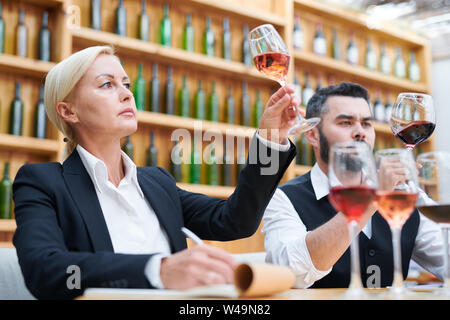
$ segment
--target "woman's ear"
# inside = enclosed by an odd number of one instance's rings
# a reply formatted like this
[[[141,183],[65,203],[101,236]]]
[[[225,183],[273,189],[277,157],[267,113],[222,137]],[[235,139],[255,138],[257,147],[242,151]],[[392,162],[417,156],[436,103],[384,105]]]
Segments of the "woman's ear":
[[[79,122],[78,116],[77,116],[76,112],[75,112],[72,104],[68,102],[58,102],[56,106],[56,110],[62,119],[64,121],[68,123],[74,124]]]

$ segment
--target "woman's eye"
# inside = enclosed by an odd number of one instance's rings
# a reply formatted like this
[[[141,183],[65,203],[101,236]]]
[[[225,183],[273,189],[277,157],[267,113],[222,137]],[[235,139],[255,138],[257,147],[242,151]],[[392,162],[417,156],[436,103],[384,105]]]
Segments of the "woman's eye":
[[[102,84],[101,87],[103,88],[107,88],[111,87],[111,82],[106,82]]]

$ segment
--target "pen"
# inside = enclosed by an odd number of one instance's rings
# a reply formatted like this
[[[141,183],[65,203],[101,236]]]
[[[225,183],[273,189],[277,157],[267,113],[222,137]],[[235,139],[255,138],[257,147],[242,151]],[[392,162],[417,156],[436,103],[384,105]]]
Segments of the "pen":
[[[188,229],[184,227],[182,227],[181,230],[184,234],[196,244],[199,245],[199,244],[203,244],[203,241],[196,235],[193,232]]]

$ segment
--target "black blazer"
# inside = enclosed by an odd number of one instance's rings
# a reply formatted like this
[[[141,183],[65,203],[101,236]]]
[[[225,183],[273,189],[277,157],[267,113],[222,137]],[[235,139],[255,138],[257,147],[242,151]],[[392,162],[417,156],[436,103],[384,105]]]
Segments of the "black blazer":
[[[77,152],[75,150],[61,166],[59,162],[27,164],[21,167],[16,176],[13,186],[13,194],[17,227],[13,240],[27,288],[38,299],[65,299],[77,297],[83,293],[84,289],[91,287],[111,287],[152,288],[144,273],[144,269],[151,255],[147,254],[114,254],[112,244],[94,186]],[[177,187],[174,179],[167,171],[158,167],[137,167],[137,175],[139,184],[146,198],[151,205],[168,236],[172,253],[177,252],[187,247],[185,236],[181,233],[180,228],[184,225],[205,240],[232,240],[250,236],[257,230],[266,207],[290,162],[296,156],[295,147],[290,141],[290,149],[286,152],[279,152],[280,168],[275,175],[262,175],[260,170],[263,166],[258,159],[257,164],[247,164],[242,171],[235,192],[226,200],[211,197],[186,191]],[[81,289],[69,289],[68,283],[73,272],[72,265],[79,266],[81,278]],[[250,148],[266,148],[255,137]]]

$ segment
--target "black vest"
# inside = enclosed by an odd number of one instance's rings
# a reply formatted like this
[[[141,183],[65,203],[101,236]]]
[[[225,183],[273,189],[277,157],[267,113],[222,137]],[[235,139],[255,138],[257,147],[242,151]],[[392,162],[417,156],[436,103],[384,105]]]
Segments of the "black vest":
[[[393,279],[393,259],[392,238],[390,229],[388,224],[377,211],[372,217],[372,235],[370,240],[362,231],[359,235],[360,259],[361,277],[364,286],[367,286],[367,278],[373,274],[372,268],[367,269],[370,265],[375,265],[380,268],[381,276],[381,287],[391,286]],[[325,223],[335,216],[337,212],[330,203],[327,196],[317,201],[311,182],[310,171],[306,174],[295,178],[279,187],[289,198],[300,217],[303,223],[308,231],[313,230]],[[344,288],[348,287],[350,280],[350,248],[348,248],[338,261],[334,265],[331,272],[323,278],[315,282],[312,287],[319,288]],[[403,277],[406,278],[413,249],[418,230],[420,217],[416,209],[403,226],[401,236],[402,264]]]

